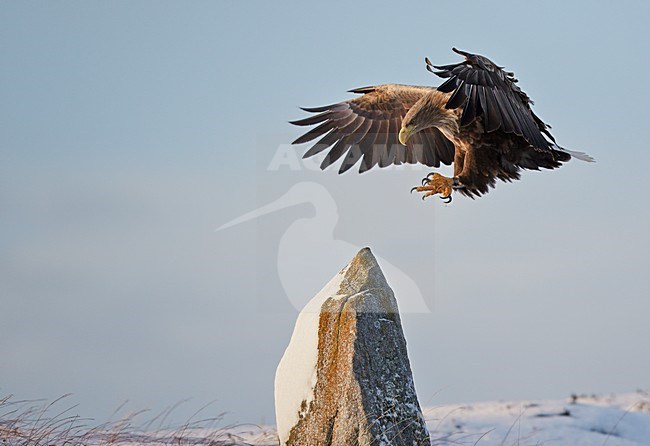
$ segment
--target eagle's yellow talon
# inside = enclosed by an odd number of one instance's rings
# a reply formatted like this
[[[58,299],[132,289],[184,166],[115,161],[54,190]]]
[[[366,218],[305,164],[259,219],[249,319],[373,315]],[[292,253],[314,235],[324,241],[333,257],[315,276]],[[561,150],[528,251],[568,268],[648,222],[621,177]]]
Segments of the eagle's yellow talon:
[[[422,179],[423,185],[414,187],[411,192],[414,190],[420,192],[424,192],[422,198],[423,200],[428,197],[433,195],[440,194],[441,198],[447,203],[451,202],[452,187],[454,184],[454,179],[445,177],[437,173],[429,174],[423,181]]]

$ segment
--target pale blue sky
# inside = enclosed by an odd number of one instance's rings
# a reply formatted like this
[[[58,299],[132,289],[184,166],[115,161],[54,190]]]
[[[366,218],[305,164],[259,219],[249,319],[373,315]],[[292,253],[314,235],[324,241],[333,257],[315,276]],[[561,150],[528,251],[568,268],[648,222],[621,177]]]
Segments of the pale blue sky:
[[[280,240],[295,219],[317,217],[319,208],[303,204],[218,233],[215,227],[282,196],[293,185],[307,180],[326,187],[339,210],[333,237],[361,247],[366,245],[414,278],[432,307],[432,313],[403,316],[416,383],[422,404],[506,398],[561,398],[573,392],[608,392],[649,388],[650,238],[648,122],[650,11],[647,1],[535,2],[297,2],[7,1],[0,3],[0,358],[0,393],[25,398],[53,398],[72,391],[81,415],[105,418],[127,398],[132,408],[160,409],[188,397],[194,400],[176,414],[179,421],[209,400],[215,412],[229,411],[232,421],[273,422],[273,373],[291,334],[296,314],[281,286],[277,265]],[[299,135],[286,121],[303,116],[297,106],[317,106],[345,99],[350,88],[389,82],[438,85],[439,81],[424,69],[424,55],[436,63],[456,62],[451,46],[484,54],[516,73],[524,90],[536,101],[535,111],[552,126],[560,145],[592,154],[597,164],[572,162],[556,172],[529,172],[516,184],[502,184],[481,200],[457,199],[446,208],[439,200],[423,203],[407,192],[427,171],[384,171],[338,176],[335,171],[266,169],[279,147]],[[305,289],[318,290],[341,266],[322,259],[310,277],[298,277]],[[301,234],[293,242],[308,249],[309,234]]]

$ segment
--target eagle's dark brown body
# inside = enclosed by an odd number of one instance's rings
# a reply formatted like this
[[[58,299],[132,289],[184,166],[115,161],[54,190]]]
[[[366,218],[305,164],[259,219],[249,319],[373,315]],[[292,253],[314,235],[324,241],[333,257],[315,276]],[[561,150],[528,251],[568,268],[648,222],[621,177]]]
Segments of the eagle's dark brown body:
[[[423,186],[415,188],[426,196],[437,194],[450,200],[452,188],[472,198],[487,193],[490,187],[494,187],[496,179],[510,181],[519,179],[521,169],[554,169],[574,156],[587,161],[593,160],[585,154],[569,151],[558,146],[549,131],[549,126],[536,116],[530,107],[532,101],[517,85],[513,73],[507,72],[484,57],[454,50],[465,57],[465,62],[436,68],[435,74],[447,79],[439,88],[390,84],[350,90],[363,95],[355,99],[322,107],[303,109],[316,115],[292,123],[301,126],[319,124],[293,142],[297,144],[320,138],[316,144],[305,153],[305,158],[330,148],[320,167],[324,169],[343,156],[339,173],[344,172],[361,160],[359,171],[364,172],[376,165],[383,167],[393,164],[420,163],[433,167],[454,163],[454,178],[447,178],[437,174],[423,180]],[[434,72],[433,67],[427,58],[427,70]]]
[[[495,178],[507,182],[520,179],[520,172],[522,168],[536,170],[540,168],[551,169],[559,167],[571,158],[570,154],[560,151],[547,151],[537,150],[533,147],[522,137],[515,135],[509,135],[499,131],[486,133],[482,121],[478,119],[465,127],[461,127],[457,138],[452,139],[456,148],[454,159],[454,175],[464,187],[456,188],[461,193],[468,196],[477,196],[487,193],[490,187],[495,187]],[[462,108],[457,110],[462,113]]]

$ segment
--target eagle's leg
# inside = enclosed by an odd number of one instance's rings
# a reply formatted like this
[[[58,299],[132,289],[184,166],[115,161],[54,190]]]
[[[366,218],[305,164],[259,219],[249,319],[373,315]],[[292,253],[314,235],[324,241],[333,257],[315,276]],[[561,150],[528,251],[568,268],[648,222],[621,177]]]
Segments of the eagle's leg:
[[[459,185],[457,177],[449,178],[436,173],[432,173],[422,180],[422,186],[416,186],[411,191],[423,192],[422,198],[423,200],[428,197],[433,195],[440,194],[440,198],[447,201],[447,203],[451,201],[451,194],[454,186],[458,186]]]

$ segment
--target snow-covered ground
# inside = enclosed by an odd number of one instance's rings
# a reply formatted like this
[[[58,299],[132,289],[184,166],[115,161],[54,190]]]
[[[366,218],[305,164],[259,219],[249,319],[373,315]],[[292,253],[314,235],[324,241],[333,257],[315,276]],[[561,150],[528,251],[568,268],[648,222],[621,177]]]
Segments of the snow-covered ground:
[[[432,438],[432,444],[441,446],[462,445],[473,445],[479,440],[477,446],[536,445],[606,446],[629,446],[650,445],[650,393],[641,391],[634,393],[598,396],[580,396],[563,400],[535,401],[492,402],[424,408]]]
[[[650,446],[650,392],[640,391],[633,393],[611,395],[570,397],[564,400],[530,401],[503,401],[429,407],[423,408],[432,439],[432,445],[441,446],[543,446]],[[241,439],[249,444],[264,445],[278,444],[271,429],[252,429],[248,432],[238,432]]]

